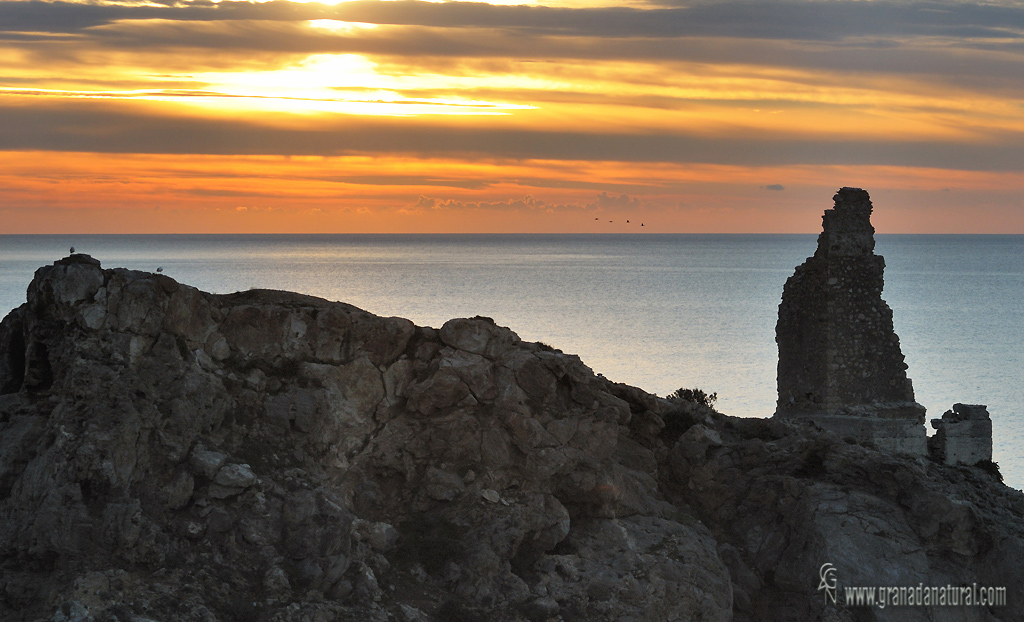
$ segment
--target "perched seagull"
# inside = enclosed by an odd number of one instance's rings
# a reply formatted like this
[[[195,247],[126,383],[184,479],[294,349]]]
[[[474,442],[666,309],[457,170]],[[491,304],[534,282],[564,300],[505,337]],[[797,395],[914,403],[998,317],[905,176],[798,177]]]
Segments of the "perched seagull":
[[[70,249],[70,253],[73,254],[75,253],[75,248],[72,246]]]
[[[163,271],[163,269],[162,267],[158,267],[156,271],[159,273]]]

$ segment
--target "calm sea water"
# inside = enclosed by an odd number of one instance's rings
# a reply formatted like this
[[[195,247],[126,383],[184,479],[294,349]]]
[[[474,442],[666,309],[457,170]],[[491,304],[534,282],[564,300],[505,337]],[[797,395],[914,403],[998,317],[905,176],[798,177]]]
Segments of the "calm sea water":
[[[59,236],[0,236],[0,314],[25,301],[25,289],[35,269],[67,254],[70,245],[101,260],[106,268],[120,266],[151,271],[163,266],[165,274],[208,291],[223,293],[256,287],[293,290],[353,304],[380,315],[398,315],[436,328],[452,317],[486,315],[516,331],[524,339],[544,342],[580,357],[598,373],[664,395],[683,386],[718,392],[720,411],[739,416],[770,416],[774,410],[777,353],[773,331],[783,284],[794,268],[815,250],[815,235],[521,235]],[[994,420],[995,456],[1007,483],[1020,489],[1024,482],[1024,236],[878,235],[876,249],[887,261],[884,297],[891,307],[918,400],[928,408],[929,417],[938,417],[955,402],[987,404]]]

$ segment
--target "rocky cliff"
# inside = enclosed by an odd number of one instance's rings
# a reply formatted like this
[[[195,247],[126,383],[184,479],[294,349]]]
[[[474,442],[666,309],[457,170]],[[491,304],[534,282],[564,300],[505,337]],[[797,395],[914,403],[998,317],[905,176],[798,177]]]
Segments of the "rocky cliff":
[[[982,470],[887,453],[799,421],[730,418],[699,404],[667,400],[598,377],[576,357],[521,339],[487,318],[453,319],[437,330],[299,294],[261,290],[225,295],[209,295],[164,276],[121,269],[105,270],[88,256],[74,255],[36,272],[25,303],[0,323],[0,618],[5,620],[100,621],[522,621],[803,620],[811,619],[1024,620],[1024,498]],[[854,585],[1005,585],[1007,607],[854,609],[829,603],[818,590],[820,566],[827,561],[839,569],[839,582]]]

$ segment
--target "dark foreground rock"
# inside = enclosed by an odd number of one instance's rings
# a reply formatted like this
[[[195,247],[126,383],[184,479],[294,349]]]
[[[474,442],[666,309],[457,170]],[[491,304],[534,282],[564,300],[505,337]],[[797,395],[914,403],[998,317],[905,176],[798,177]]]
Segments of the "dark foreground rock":
[[[666,400],[599,378],[577,358],[521,339],[487,318],[455,319],[436,330],[299,294],[260,290],[222,296],[206,294],[164,276],[102,267],[79,254],[37,271],[24,304],[0,323],[0,620],[105,621],[519,621],[805,620],[809,619],[1024,620],[1024,498],[984,471],[884,453],[796,422],[730,418],[695,404]],[[827,604],[817,587],[822,563],[832,562],[847,585],[1005,585],[1007,607],[850,609]]]

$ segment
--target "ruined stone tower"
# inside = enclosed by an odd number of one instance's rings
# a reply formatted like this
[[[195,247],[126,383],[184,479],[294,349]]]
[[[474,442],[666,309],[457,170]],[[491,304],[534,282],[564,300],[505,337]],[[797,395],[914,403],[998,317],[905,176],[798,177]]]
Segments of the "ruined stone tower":
[[[916,402],[888,305],[882,299],[884,259],[874,253],[874,229],[870,223],[872,205],[866,190],[843,187],[834,197],[835,207],[824,212],[822,229],[815,254],[798,267],[785,284],[775,337],[779,348],[777,417],[808,418],[843,435],[874,442],[879,447],[909,453],[926,453],[925,408]]]

